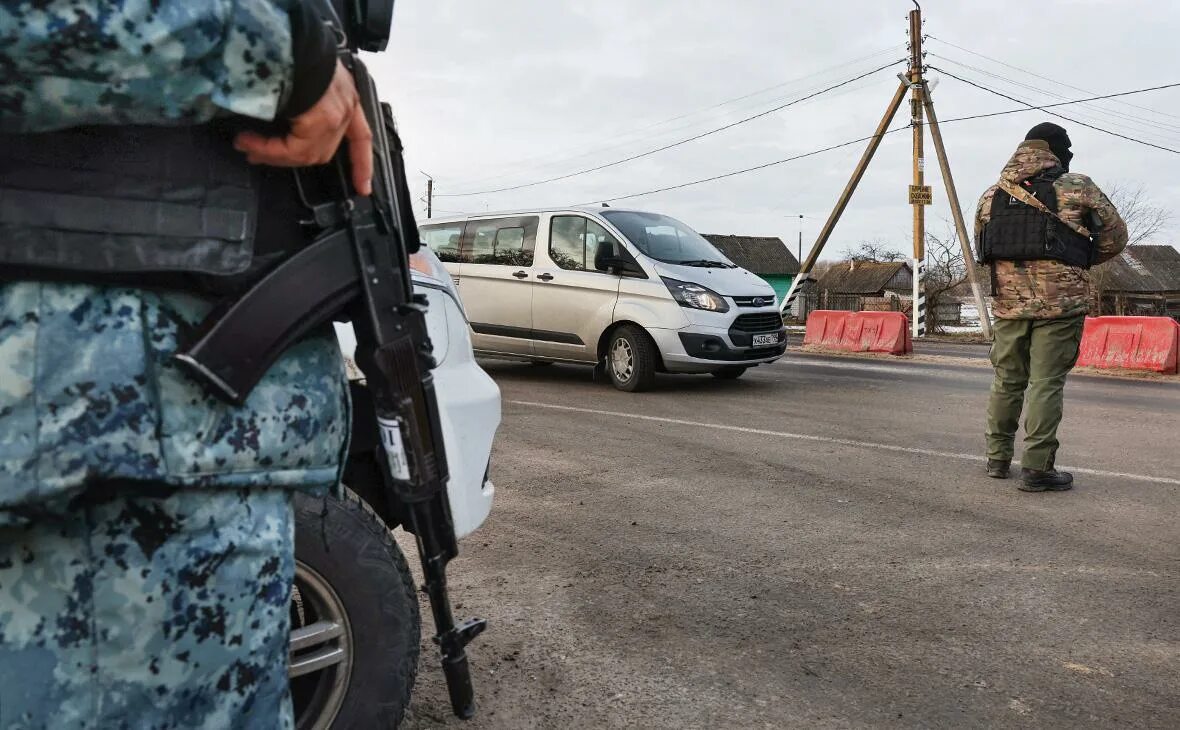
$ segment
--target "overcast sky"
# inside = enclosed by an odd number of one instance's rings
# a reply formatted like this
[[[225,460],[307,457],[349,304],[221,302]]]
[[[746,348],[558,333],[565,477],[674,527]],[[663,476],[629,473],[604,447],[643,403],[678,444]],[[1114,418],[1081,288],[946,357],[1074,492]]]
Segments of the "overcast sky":
[[[902,64],[808,101],[694,142],[601,171],[513,191],[465,197],[443,196],[528,183],[601,165],[722,126],[903,58],[908,4],[899,0],[831,0],[827,2],[647,0],[399,0],[390,51],[369,59],[384,97],[392,101],[408,151],[408,166],[415,195],[425,193],[424,169],[435,177],[435,214],[579,204],[665,187],[798,155],[872,134],[897,84]],[[927,35],[927,63],[1036,104],[1179,82],[1180,5],[1142,0],[999,0],[974,4],[934,0],[924,3]],[[862,143],[719,181],[612,203],[668,213],[704,233],[780,236],[795,246],[801,212],[806,254],[866,144]],[[823,256],[831,259],[867,239],[881,238],[910,250],[910,134],[888,135]],[[1088,173],[1100,186],[1143,185],[1156,203],[1180,211],[1180,156],[1054,119],[1068,129],[1074,143],[1073,171]],[[978,195],[990,184],[1028,128],[1051,117],[1043,111],[946,124],[944,133],[965,213],[970,221]],[[1180,149],[1180,87],[1087,106],[1061,107],[1062,114],[1173,149]],[[935,104],[942,119],[1016,108],[1016,104],[933,71]],[[927,181],[934,186],[934,203],[927,212],[930,229],[944,231],[950,216],[932,146],[927,140]],[[1046,80],[953,47],[946,42],[1043,76]],[[1180,219],[1158,242],[1180,242]],[[894,127],[908,123],[908,103],[894,120]]]

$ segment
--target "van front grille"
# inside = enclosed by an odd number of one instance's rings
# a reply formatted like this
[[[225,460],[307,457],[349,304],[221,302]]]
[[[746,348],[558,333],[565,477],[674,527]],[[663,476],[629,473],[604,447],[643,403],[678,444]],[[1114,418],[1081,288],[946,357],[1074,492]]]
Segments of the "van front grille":
[[[750,307],[759,308],[774,305],[776,302],[775,297],[768,295],[760,295],[758,296],[736,296],[732,297],[736,305],[740,307]]]
[[[777,312],[767,312],[765,313],[758,313],[744,314],[737,317],[731,327],[731,331],[737,331],[747,333],[761,333],[776,332],[784,327],[781,314]]]

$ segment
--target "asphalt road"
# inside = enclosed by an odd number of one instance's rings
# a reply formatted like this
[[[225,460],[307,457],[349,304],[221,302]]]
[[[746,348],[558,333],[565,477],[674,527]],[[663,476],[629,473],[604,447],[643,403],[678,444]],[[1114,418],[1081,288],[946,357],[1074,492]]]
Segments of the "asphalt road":
[[[489,617],[492,627],[470,649],[480,707],[478,717],[466,725],[451,717],[432,645],[424,639],[422,668],[406,728],[774,727],[1130,727],[1176,728],[1180,715],[1180,384],[1072,377],[1058,463],[1074,467],[1078,487],[1067,493],[1026,494],[982,474],[980,427],[990,372],[980,367],[793,355],[733,383],[698,377],[662,377],[655,392],[632,396],[590,380],[588,369],[488,363],[504,394],[504,420],[493,461],[498,498],[489,522],[467,541],[450,574],[460,614]]]
[[[932,355],[979,359],[988,359],[990,346],[985,344],[975,344],[918,340],[914,344],[914,353],[921,355]]]

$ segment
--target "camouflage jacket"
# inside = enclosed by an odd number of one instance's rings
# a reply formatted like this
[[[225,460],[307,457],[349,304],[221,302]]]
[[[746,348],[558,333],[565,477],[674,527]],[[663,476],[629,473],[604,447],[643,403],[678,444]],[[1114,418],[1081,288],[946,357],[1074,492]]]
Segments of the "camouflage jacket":
[[[85,124],[184,124],[205,122],[224,112],[269,120],[274,118],[293,79],[292,40],[288,9],[301,0],[79,0],[11,0],[0,4],[0,132],[37,132]]]
[[[209,311],[209,302],[184,294],[64,283],[16,282],[0,284],[0,525],[23,521],[45,510],[58,510],[89,481],[108,479],[152,481],[184,486],[287,486],[318,490],[336,483],[349,428],[346,380],[339,348],[330,332],[306,339],[285,353],[240,409],[214,400],[169,361],[181,335]],[[194,123],[230,112],[270,119],[280,107],[291,72],[291,40],[286,8],[299,0],[20,0],[0,4],[0,124],[5,131],[36,132],[85,123]]]
[[[1089,276],[1087,271],[1055,260],[997,261],[992,265],[994,316],[1004,319],[1054,319],[1083,315],[1089,310]],[[1098,264],[1119,254],[1127,244],[1127,227],[1118,212],[1106,196],[1088,176],[1067,172],[1054,182],[1060,218],[1087,229],[1087,213],[1092,210],[1103,224],[1097,238]],[[1043,171],[1060,165],[1059,159],[1049,151],[1048,144],[1042,141],[1026,141],[1021,143],[1001,173],[1002,179],[1015,183],[1034,177]],[[993,198],[999,186],[992,185],[979,200],[975,220],[975,236],[977,241],[989,219]]]

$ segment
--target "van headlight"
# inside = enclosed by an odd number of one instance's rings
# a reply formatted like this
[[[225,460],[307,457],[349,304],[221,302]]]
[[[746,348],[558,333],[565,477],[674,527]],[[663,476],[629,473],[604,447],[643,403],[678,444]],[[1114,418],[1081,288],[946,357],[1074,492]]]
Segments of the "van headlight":
[[[706,287],[695,283],[685,282],[665,277],[661,277],[673,297],[681,306],[722,313],[729,311],[729,306],[723,297]]]

